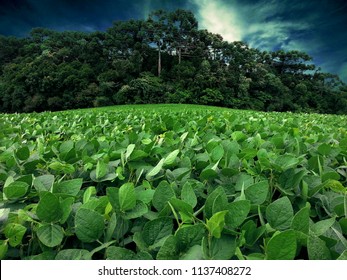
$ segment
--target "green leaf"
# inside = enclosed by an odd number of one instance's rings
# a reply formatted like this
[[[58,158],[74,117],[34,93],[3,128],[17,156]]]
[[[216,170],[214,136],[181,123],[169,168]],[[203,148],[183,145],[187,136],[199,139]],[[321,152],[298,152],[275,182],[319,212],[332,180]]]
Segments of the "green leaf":
[[[0,260],[4,260],[8,250],[8,242],[5,240],[0,240]]]
[[[110,203],[111,204],[113,209],[117,212],[120,212],[120,208],[119,193],[119,188],[111,187],[110,187],[106,189],[106,193]]]
[[[268,195],[269,189],[269,185],[267,179],[266,181],[262,181],[254,184],[248,187],[245,191],[245,193],[246,199],[251,200],[249,201],[253,204],[259,205],[263,204],[266,200]]]
[[[228,260],[232,258],[235,254],[236,248],[236,241],[235,237],[227,235],[222,235],[219,239],[213,238],[209,243],[207,238],[205,237],[202,242],[205,259],[216,260]]]
[[[130,210],[135,207],[136,203],[136,196],[133,183],[128,183],[124,184],[120,187],[118,195],[119,195],[119,200],[120,210],[124,212],[125,211]]]
[[[81,208],[76,212],[75,219],[75,229],[77,237],[83,242],[89,243],[95,241],[100,238],[103,232],[104,228],[104,219],[102,215],[92,210],[88,209]]]
[[[197,245],[201,245],[202,240],[205,235],[206,229],[204,225],[202,224],[198,224],[194,225],[191,225],[179,228],[177,231],[175,236],[177,237],[179,250],[182,252],[187,251],[187,249],[193,246]]]
[[[103,160],[99,160],[97,163],[96,168],[96,179],[98,180],[102,178],[107,174],[108,170],[108,166]]]
[[[117,225],[117,214],[114,212],[110,218],[108,224],[105,236],[105,242],[107,242],[111,240]]]
[[[338,256],[337,260],[347,260],[347,250],[346,250],[344,251],[343,251],[339,257]]]
[[[322,235],[328,231],[333,225],[335,222],[335,217],[328,219],[319,221],[311,226],[311,230],[318,236]]]
[[[206,225],[208,230],[212,236],[216,237],[214,238],[219,238],[221,237],[221,233],[224,227],[225,223],[225,217],[228,212],[229,211],[222,211],[215,213],[209,220],[207,219]]]
[[[54,180],[54,176],[52,175],[44,175],[34,178],[33,183],[34,187],[38,192],[45,191],[51,191],[51,190],[53,186]]]
[[[168,201],[172,198],[175,197],[175,193],[172,188],[168,183],[164,182],[164,183],[159,184],[154,193],[152,203],[156,210],[160,211],[166,206]]]
[[[312,157],[308,160],[309,169],[312,170],[317,173],[320,174],[321,170],[321,167],[324,166],[324,160],[322,156],[317,155]]]
[[[59,225],[51,224],[47,224],[42,226],[37,230],[37,235],[39,239],[45,246],[50,247],[54,247],[60,245],[64,237],[63,229]]]
[[[291,229],[301,232],[308,235],[309,231],[309,220],[310,208],[308,205],[297,212],[293,218],[291,225]]]
[[[18,181],[14,181],[3,188],[3,191],[7,199],[12,200],[16,200],[25,196],[28,191],[29,187],[29,185],[25,182]]]
[[[74,145],[73,141],[69,140],[67,141],[62,142],[59,148],[59,150],[61,154],[65,155],[73,149]]]
[[[138,187],[136,188],[135,189],[136,195],[136,199],[143,202],[143,203],[147,204],[151,202],[153,198],[155,190],[151,189],[146,189],[142,187]]]
[[[289,169],[285,171],[284,171],[279,178],[279,183],[280,183],[279,187],[281,191],[288,195],[293,195],[295,190],[298,188],[300,183],[306,172],[305,170],[302,170],[298,172],[297,173],[295,169]]]
[[[27,160],[30,156],[30,151],[28,147],[26,146],[23,147],[17,150],[16,154],[17,158],[23,161]]]
[[[59,199],[56,195],[49,192],[45,192],[41,197],[36,210],[36,213],[39,219],[44,222],[50,223],[59,221],[62,217],[63,214],[59,200]]]
[[[129,144],[126,150],[125,159],[127,161],[129,157],[130,157],[133,152],[135,148],[135,144]]]
[[[329,179],[320,184],[310,189],[308,194],[311,198],[313,196],[321,190],[325,188],[329,188],[336,193],[345,194],[347,193],[347,190],[339,181],[331,179]]]
[[[347,194],[347,188],[344,187],[339,181],[331,179],[328,179],[328,180],[324,182],[326,188],[330,188],[333,191],[337,193],[346,194]]]
[[[108,173],[104,176],[100,178],[97,178],[96,173],[96,169],[90,172],[90,177],[92,181],[97,182],[113,181],[116,177],[117,179],[117,174],[113,172],[114,173]]]
[[[319,144],[318,151],[319,153],[324,156],[328,156],[330,154],[331,150],[331,146],[325,143],[324,143],[320,145]]]
[[[106,259],[109,260],[131,260],[135,258],[135,253],[132,251],[125,248],[113,246],[111,246],[106,249]]]
[[[293,260],[295,257],[297,246],[295,230],[287,230],[287,231],[276,233],[273,236],[269,241],[266,248],[266,255],[268,260]]]
[[[222,146],[221,145],[217,145],[211,152],[211,158],[213,162],[216,162],[221,159],[224,155],[224,150]]]
[[[70,197],[67,198],[60,202],[60,204],[62,211],[62,216],[60,220],[60,223],[63,224],[66,222],[69,217],[72,210],[72,206],[74,202],[74,198]]]
[[[340,177],[339,173],[338,173],[334,171],[326,171],[328,172],[324,172],[324,174],[322,174],[321,178],[323,183],[328,180],[329,180],[329,179],[338,181],[340,178]]]
[[[135,219],[140,217],[146,214],[149,210],[146,204],[141,201],[139,201],[135,206],[135,207],[131,209],[132,210],[126,212],[123,216],[126,219]]]
[[[71,196],[77,196],[77,195],[80,190],[82,186],[83,180],[80,178],[76,178],[78,179],[67,180],[69,181],[63,181],[59,183],[54,184],[53,189],[53,193],[59,194],[63,194]]]
[[[170,199],[170,201],[171,205],[178,211],[184,213],[188,215],[192,215],[193,213],[193,209],[190,204],[187,203],[174,197]]]
[[[137,160],[138,160],[148,157],[148,154],[145,152],[141,150],[137,150],[133,151],[129,159],[134,161]]]
[[[153,177],[159,173],[163,166],[164,162],[165,159],[161,159],[155,167],[154,167],[147,173],[146,178],[148,180],[149,180]]]
[[[218,175],[218,173],[216,171],[211,168],[207,168],[202,171],[200,175],[200,179],[204,181],[205,180],[210,180],[215,179]]]
[[[205,202],[204,213],[205,218],[209,218],[214,214],[213,210],[213,206],[214,206],[216,201],[219,195],[221,197],[224,205],[226,206],[228,201],[224,190],[222,186],[218,187],[210,193]]]
[[[312,235],[310,235],[308,239],[307,250],[308,248],[308,254],[309,260],[329,260],[331,259],[331,255],[330,251],[323,240],[322,241],[319,237]]]
[[[51,169],[60,173],[67,174],[71,174],[75,172],[75,169],[73,165],[67,163],[63,163],[55,161],[55,162],[50,163],[48,167]]]
[[[36,255],[30,256],[24,259],[27,260],[54,260],[56,256],[56,253],[53,251],[45,251],[41,253]]]
[[[299,159],[296,157],[291,155],[287,155],[281,155],[277,157],[274,163],[275,163],[275,166],[278,166],[282,171],[290,168],[297,167],[295,166],[299,163]]]
[[[129,221],[129,220],[124,219],[122,216],[117,216],[116,227],[114,233],[113,238],[117,240],[123,239],[125,234],[128,232],[129,228],[131,225]]]
[[[91,256],[90,252],[84,249],[66,249],[59,251],[55,258],[55,260],[91,260]]]
[[[153,260],[153,259],[152,255],[148,252],[144,251],[139,251],[141,252],[138,252],[135,256],[134,260]]]
[[[147,222],[144,226],[142,232],[142,236],[147,245],[152,245],[158,242],[162,239],[167,237],[172,234],[173,226],[173,222],[171,218],[163,217],[161,217]]]
[[[165,167],[166,165],[170,165],[174,163],[176,159],[178,154],[179,154],[179,149],[177,149],[173,151],[164,159],[164,163]]]
[[[181,192],[181,199],[192,206],[194,208],[197,204],[197,198],[195,193],[194,190],[189,182],[186,182],[183,186]]]
[[[242,224],[245,220],[246,219],[251,208],[251,203],[247,200],[239,200],[241,201],[236,201],[229,204],[227,208],[228,212],[225,217],[225,222],[227,226],[227,227],[236,228]]]
[[[267,206],[266,211],[266,217],[271,227],[278,230],[284,230],[289,228],[291,224],[293,216],[294,215],[292,205],[288,197],[283,197],[281,198],[276,200]]]
[[[259,162],[262,169],[263,170],[267,169],[271,169],[271,163],[269,159],[268,152],[264,149],[260,149],[257,154],[258,162]]]
[[[14,223],[10,223],[8,224],[7,224],[4,230],[5,235],[9,240],[9,242],[10,246],[15,247],[21,244],[23,237],[24,236],[27,229],[27,228],[22,225]]]
[[[190,247],[187,251],[178,258],[181,260],[202,260],[203,258],[203,251],[201,245],[195,245],[191,247]]]
[[[92,197],[96,195],[96,188],[94,186],[90,186],[92,187],[89,187],[84,191],[83,196],[83,203],[87,203],[91,198]]]
[[[156,258],[158,260],[177,260],[178,258],[178,246],[176,237],[171,235],[165,241],[162,247],[160,248]]]

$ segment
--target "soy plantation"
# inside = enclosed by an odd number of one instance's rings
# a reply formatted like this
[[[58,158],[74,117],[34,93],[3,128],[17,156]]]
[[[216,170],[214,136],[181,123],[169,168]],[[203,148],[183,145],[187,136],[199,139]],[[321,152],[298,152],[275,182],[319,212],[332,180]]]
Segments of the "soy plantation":
[[[347,116],[259,112],[186,105],[149,105],[109,107],[96,109],[25,114],[1,114],[0,120],[0,258],[5,259],[62,259],[69,260],[106,259],[209,260],[308,259],[312,260],[347,259]]]

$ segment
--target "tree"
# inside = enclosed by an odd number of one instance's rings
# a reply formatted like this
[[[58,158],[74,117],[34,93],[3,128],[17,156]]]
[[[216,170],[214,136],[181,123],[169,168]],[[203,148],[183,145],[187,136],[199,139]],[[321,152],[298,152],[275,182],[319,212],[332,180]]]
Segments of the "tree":
[[[163,10],[157,10],[159,11],[152,12],[146,22],[146,32],[148,36],[150,42],[156,45],[158,54],[158,68],[157,72],[159,77],[160,77],[162,69],[162,51],[167,49],[168,43],[173,40],[169,36],[169,32],[172,27],[170,26],[171,22],[169,16],[167,12]]]
[[[198,30],[198,22],[192,12],[180,9],[172,12],[160,10],[152,12],[146,20],[137,20],[117,21],[105,32],[94,32],[90,33],[69,31],[60,32],[42,28],[34,28],[26,38],[17,38],[0,36],[0,111],[5,112],[24,112],[67,109],[129,103],[145,103],[178,102],[212,104],[243,109],[337,113],[347,113],[346,86],[337,76],[323,72],[312,64],[312,59],[308,54],[296,50],[288,51],[283,50],[262,52],[249,46],[244,42],[225,42],[221,35],[212,33],[207,30]]]

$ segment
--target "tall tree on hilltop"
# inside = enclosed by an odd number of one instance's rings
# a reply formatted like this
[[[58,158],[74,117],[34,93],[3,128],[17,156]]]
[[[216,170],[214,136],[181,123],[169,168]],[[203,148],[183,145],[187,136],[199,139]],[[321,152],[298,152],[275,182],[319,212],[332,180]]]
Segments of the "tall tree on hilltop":
[[[171,28],[172,26],[172,35],[173,39],[172,46],[175,50],[175,52],[178,56],[178,64],[180,64],[184,55],[189,56],[192,49],[196,48],[195,40],[198,30],[198,22],[192,12],[180,9],[174,12],[170,13],[170,20],[172,23]]]
[[[169,15],[169,13],[163,10],[157,10],[159,11],[152,12],[149,16],[146,22],[145,28],[150,42],[156,45],[158,53],[157,73],[160,77],[162,69],[162,51],[166,50],[169,42],[172,41],[172,38],[169,38],[171,34],[169,32],[172,28],[170,27],[171,21]]]

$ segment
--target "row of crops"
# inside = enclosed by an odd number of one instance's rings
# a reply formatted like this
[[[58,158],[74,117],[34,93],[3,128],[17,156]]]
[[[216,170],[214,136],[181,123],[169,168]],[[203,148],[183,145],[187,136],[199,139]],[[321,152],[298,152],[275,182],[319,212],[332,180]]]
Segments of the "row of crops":
[[[166,105],[111,108],[34,114],[1,114],[0,120],[0,258],[5,259],[239,259],[347,259],[347,117],[309,114],[269,113],[230,110],[205,107]]]

